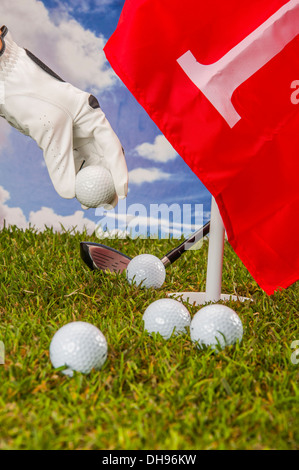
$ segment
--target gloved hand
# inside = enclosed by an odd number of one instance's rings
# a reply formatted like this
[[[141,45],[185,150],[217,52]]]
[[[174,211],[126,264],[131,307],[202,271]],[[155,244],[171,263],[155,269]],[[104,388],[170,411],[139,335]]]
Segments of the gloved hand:
[[[118,197],[123,198],[127,196],[128,174],[124,153],[118,138],[114,132],[94,96],[80,90],[70,84],[65,82],[30,52],[19,47],[13,40],[6,26],[2,26],[0,33],[2,45],[0,52],[0,84],[4,85],[4,98],[0,102],[0,115],[6,119],[10,124],[21,132],[33,138],[42,150],[51,180],[57,193],[64,198],[75,198],[75,176],[84,162],[84,166],[95,165],[102,165],[109,169],[113,178],[117,196],[113,206],[117,204]]]

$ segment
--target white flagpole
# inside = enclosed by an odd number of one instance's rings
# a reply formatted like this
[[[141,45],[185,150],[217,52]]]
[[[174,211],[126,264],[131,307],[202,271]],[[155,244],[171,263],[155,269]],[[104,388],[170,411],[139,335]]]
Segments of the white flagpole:
[[[217,204],[213,196],[212,198],[211,207],[210,234],[209,238],[208,261],[207,266],[206,289],[205,302],[218,302],[221,298],[222,274],[224,244],[225,230]]]
[[[211,218],[209,240],[208,259],[206,283],[206,292],[185,292],[169,293],[167,296],[177,298],[177,300],[185,300],[192,304],[201,305],[209,302],[228,301],[228,300],[239,301],[252,300],[245,297],[241,297],[234,295],[221,293],[222,281],[223,256],[224,250],[225,228],[215,199],[212,196],[211,209]]]

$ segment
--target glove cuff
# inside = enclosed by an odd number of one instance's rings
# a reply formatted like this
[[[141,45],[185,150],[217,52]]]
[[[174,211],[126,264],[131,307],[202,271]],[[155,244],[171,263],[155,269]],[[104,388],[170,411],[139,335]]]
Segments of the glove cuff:
[[[11,35],[8,30],[7,26],[2,26],[0,30],[0,34],[2,45],[0,52],[0,77],[3,78],[7,75],[14,69],[18,59],[19,55],[19,48],[13,40]]]

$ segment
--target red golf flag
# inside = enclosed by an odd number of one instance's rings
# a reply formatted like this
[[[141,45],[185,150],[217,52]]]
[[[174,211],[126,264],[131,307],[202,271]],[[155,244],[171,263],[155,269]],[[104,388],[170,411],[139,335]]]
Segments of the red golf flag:
[[[126,0],[116,31],[107,42],[104,50],[111,66],[176,150],[215,198],[225,226],[230,244],[262,289],[271,295],[277,288],[285,288],[299,279],[299,183],[299,0],[226,0],[215,0],[211,2],[204,0]]]

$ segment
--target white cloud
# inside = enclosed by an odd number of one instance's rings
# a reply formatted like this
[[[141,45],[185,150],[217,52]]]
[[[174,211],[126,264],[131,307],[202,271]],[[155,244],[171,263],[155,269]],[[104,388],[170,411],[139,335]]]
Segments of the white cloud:
[[[165,135],[158,135],[155,139],[153,144],[149,143],[145,143],[138,145],[135,149],[138,155],[144,158],[163,163],[173,160],[178,156],[177,152],[174,149],[164,136]]]
[[[85,229],[91,235],[94,231],[97,225],[92,221],[85,218],[83,211],[77,211],[73,214],[68,216],[63,216],[56,214],[51,208],[43,207],[37,212],[31,212],[29,216],[29,222],[32,227],[39,231],[43,231],[47,227],[52,227],[54,232],[59,232],[64,229],[69,230],[73,230],[77,232],[81,232]]]
[[[12,208],[5,204],[10,198],[10,193],[1,186],[0,187],[0,230],[5,226],[13,225],[23,230],[33,226],[38,231],[43,231],[47,227],[52,227],[54,232],[60,232],[64,230],[72,230],[79,232],[86,230],[88,234],[92,234],[96,228],[96,224],[92,221],[85,217],[85,213],[82,211],[77,211],[73,214],[68,216],[62,216],[57,214],[50,208],[44,207],[35,212],[30,212],[29,216],[29,220],[27,220],[21,208],[16,207]]]
[[[102,36],[98,37],[92,32],[84,28],[66,12],[62,14],[59,21],[52,21],[48,11],[41,1],[33,0],[22,1],[18,0],[1,0],[1,22],[7,26],[18,45],[28,49],[57,73],[65,80],[82,89],[89,89],[96,93],[115,83],[116,76],[106,60],[103,50],[106,41]]]
[[[28,224],[26,218],[20,208],[10,208],[5,204],[10,198],[9,192],[5,190],[1,185],[0,188],[0,229],[2,229],[4,225],[7,227],[10,225],[15,225],[22,229],[28,228]]]
[[[144,183],[152,183],[161,180],[169,179],[171,176],[171,174],[162,171],[157,168],[152,168],[146,169],[142,168],[138,168],[129,172],[129,183],[131,184],[135,184],[140,185]]]
[[[87,13],[91,11],[95,13],[106,11],[107,7],[115,2],[115,0],[69,0],[67,4],[63,3],[58,0],[56,0],[57,4],[62,8],[70,12],[76,11],[82,13]]]

